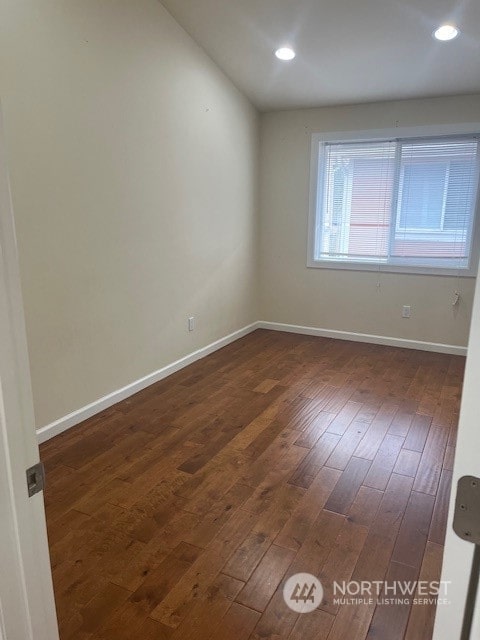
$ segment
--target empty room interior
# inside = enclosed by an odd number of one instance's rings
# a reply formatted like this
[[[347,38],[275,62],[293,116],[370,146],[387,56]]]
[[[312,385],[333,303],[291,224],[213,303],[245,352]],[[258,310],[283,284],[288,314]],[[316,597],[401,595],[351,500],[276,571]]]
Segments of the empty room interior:
[[[0,585],[0,636],[1,640],[466,640],[480,637],[480,612],[476,602],[480,541],[479,457],[480,293],[475,296],[480,230],[477,212],[480,157],[480,3],[448,0],[297,0],[4,0],[0,24],[1,152],[10,189],[24,314],[16,326],[28,349],[27,393],[20,394],[32,411],[25,433],[43,466],[21,492],[41,530],[49,564],[22,556],[24,601],[34,597],[33,577],[42,581],[43,611],[55,631],[42,632],[36,622],[21,628],[7,584]],[[21,440],[5,403],[4,449]],[[16,518],[19,535],[29,519]]]

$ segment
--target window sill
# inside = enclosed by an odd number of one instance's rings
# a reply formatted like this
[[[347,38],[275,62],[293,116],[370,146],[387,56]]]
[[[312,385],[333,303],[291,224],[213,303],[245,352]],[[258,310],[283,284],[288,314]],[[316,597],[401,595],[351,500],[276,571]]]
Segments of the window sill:
[[[409,267],[401,265],[378,263],[330,261],[324,260],[314,260],[312,259],[307,261],[307,268],[312,268],[336,270],[359,271],[365,271],[387,273],[396,273],[414,275],[428,275],[435,276],[476,278],[477,274],[476,269],[472,268],[453,268],[413,266]]]

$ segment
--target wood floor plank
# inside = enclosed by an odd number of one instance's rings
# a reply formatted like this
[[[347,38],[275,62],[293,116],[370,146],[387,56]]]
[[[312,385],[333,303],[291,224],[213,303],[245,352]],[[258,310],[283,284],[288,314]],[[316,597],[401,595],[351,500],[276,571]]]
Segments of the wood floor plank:
[[[162,601],[148,614],[151,618],[176,629],[185,618],[193,602],[208,589],[228,558],[238,546],[246,533],[251,527],[252,515],[238,510],[225,525],[203,553],[195,561],[183,576],[177,582]]]
[[[275,544],[297,551],[302,545],[319,514],[341,475],[339,471],[325,467],[320,471],[311,485],[301,499],[275,540]]]
[[[332,603],[333,580],[382,580],[386,577],[438,579],[447,516],[464,362],[461,357],[277,332],[258,330],[142,391],[40,446],[47,470],[46,513],[61,640],[274,640],[381,640],[431,638],[435,605],[410,609],[399,607]],[[325,588],[323,607],[308,615],[295,614],[284,602],[282,590],[285,579],[301,571],[320,576]]]
[[[404,400],[399,403],[399,408],[389,427],[388,433],[401,437],[406,437],[410,428],[418,406],[417,402],[410,400]]]
[[[432,426],[429,431],[415,479],[414,490],[434,495],[436,494],[442,468],[448,436],[448,432],[443,428]]]
[[[331,630],[327,637],[327,640],[344,640],[348,638],[348,640],[365,640],[375,608],[375,604],[349,604],[343,606],[335,617]]]
[[[304,494],[302,490],[291,485],[280,486],[276,496],[275,501],[271,503],[264,513],[260,515],[251,529],[223,568],[223,572],[241,580],[247,581],[264,555],[294,511]]]
[[[264,639],[286,640],[294,627],[299,615],[286,606],[283,595],[283,591],[284,581],[282,581],[259,620],[251,635],[249,640],[266,640]]]
[[[455,447],[449,444],[447,444],[443,463],[443,467],[449,471],[453,471],[454,460],[455,454]]]
[[[410,495],[413,480],[404,476],[398,476],[393,474],[390,480],[355,567],[351,580],[362,581],[383,581],[386,574],[402,517]],[[352,604],[341,607],[335,618],[328,640],[365,640],[375,611],[375,602],[370,603]]]
[[[317,474],[324,465],[333,450],[338,443],[340,436],[328,433],[324,433],[307,455],[290,478],[289,483],[304,488],[308,488],[314,480]]]
[[[306,615],[301,615],[298,619],[289,636],[288,635],[288,640],[326,640],[334,620],[334,616],[324,611],[316,610]]]
[[[81,611],[78,617],[81,622],[78,626],[69,625],[69,631],[62,636],[67,639],[78,640],[85,638],[89,638],[94,634],[101,624],[102,619],[110,616],[126,602],[131,594],[129,591],[111,583],[107,583],[106,587],[94,596],[86,606]]]
[[[348,582],[353,572],[358,559],[368,534],[368,528],[346,519],[336,539],[333,547],[327,559],[320,572],[320,579],[324,588],[324,597],[323,601],[320,605],[320,609],[329,613],[334,614],[338,613],[339,606],[334,603],[335,595],[333,589],[334,582]]]
[[[328,432],[339,435],[343,435],[362,407],[362,404],[354,401],[348,401],[338,413],[333,421],[328,425]]]
[[[421,564],[430,527],[434,504],[434,497],[429,495],[412,491],[411,495],[398,536],[392,556],[392,561],[402,563],[420,569]]]
[[[369,531],[369,537],[373,539],[383,537],[387,543],[380,549],[375,549],[375,545],[364,547],[361,554],[355,570],[358,575],[364,575],[368,576],[381,574],[387,567],[381,562],[375,562],[370,555],[370,550],[380,554],[384,553],[389,558],[388,547],[392,550],[410,497],[413,480],[407,477],[394,474],[393,473],[382,499]]]
[[[118,638],[122,640],[132,636],[135,632],[144,622],[154,608],[169,592],[200,554],[202,550],[181,542],[176,549],[159,565],[156,570],[149,574],[141,585],[130,597],[127,604],[117,616],[109,616],[99,634],[102,639],[109,639]]]
[[[209,636],[209,640],[248,640],[254,628],[258,622],[261,614],[238,603],[233,603],[225,615],[220,621],[215,631]]]
[[[393,420],[398,409],[398,405],[387,403],[382,406],[354,453],[354,456],[364,458],[369,460],[373,460]]]
[[[348,519],[351,521],[364,526],[370,527],[377,513],[379,506],[384,494],[382,491],[373,488],[362,486],[359,490],[355,499],[348,513]]]
[[[365,421],[360,421],[357,419],[352,422],[345,433],[341,438],[334,450],[326,461],[326,466],[341,470],[343,471],[347,465],[359,443],[368,429],[369,427],[369,423]]]
[[[366,638],[369,640],[379,638],[388,638],[388,640],[403,640],[413,600],[413,595],[408,597],[403,597],[400,590],[395,594],[383,590],[379,599],[381,601],[394,597],[403,602],[397,602],[394,607],[384,604],[377,604]],[[389,586],[395,583],[400,584],[414,584],[418,575],[417,569],[407,565],[391,562],[385,579]]]
[[[183,540],[197,547],[206,548],[219,532],[237,508],[242,507],[246,500],[250,497],[253,492],[253,487],[248,486],[237,482],[222,498],[213,504],[212,507],[205,516],[199,517],[197,522],[192,526],[185,530],[183,534]]]
[[[308,450],[294,445],[287,449],[284,455],[278,457],[278,463],[273,470],[264,469],[262,475],[264,476],[263,480],[258,483],[252,494],[244,504],[242,508],[247,511],[254,513],[260,513],[266,509],[277,497],[279,493],[285,490],[284,483],[287,478],[295,468],[303,467],[303,462],[307,457]],[[300,496],[304,494],[305,490],[302,485],[294,485],[289,482],[289,490],[292,496]],[[252,481],[243,476],[241,480],[251,487]]]
[[[172,628],[168,627],[149,618],[147,618],[138,630],[136,636],[144,640],[170,640],[174,632]]]
[[[404,439],[387,433],[379,447],[376,455],[364,481],[364,485],[381,490],[385,490],[401,449],[404,443]]]
[[[193,603],[191,608],[181,624],[171,636],[172,640],[208,640],[211,634],[212,629],[218,628],[223,617],[229,609],[233,601],[244,585],[244,583],[226,575],[219,574],[212,582],[201,596]]]
[[[443,545],[445,541],[446,529],[452,482],[452,471],[444,469],[442,473],[437,494],[435,499],[435,503],[428,539],[436,544]]]
[[[264,611],[268,603],[275,592],[285,573],[295,556],[295,552],[272,544],[239,594],[236,599],[239,603],[256,610],[260,612]]]
[[[408,476],[415,478],[417,472],[421,457],[421,453],[416,451],[412,451],[407,449],[402,449],[399,454],[397,461],[394,468],[394,472],[399,474]]]
[[[416,414],[413,419],[412,423],[405,441],[404,448],[408,450],[416,451],[422,453],[428,434],[432,420],[432,418],[424,415]]]
[[[335,417],[335,414],[321,411],[306,428],[295,442],[297,446],[308,448],[312,448],[327,429],[332,421]]]
[[[433,633],[434,619],[436,607],[434,603],[423,603],[421,604],[413,604],[405,635],[403,640],[416,640],[420,638],[431,638]],[[432,542],[428,542],[426,548],[419,577],[419,581],[424,581],[428,583],[439,580],[441,572],[443,553],[443,547]],[[418,590],[415,595],[419,599]],[[440,594],[440,597],[445,596],[445,594]]]
[[[346,514],[351,506],[357,494],[357,493],[365,478],[371,465],[370,461],[365,459],[352,457],[349,463],[339,479],[325,505],[325,509],[339,513]]]
[[[138,605],[143,604],[148,613],[156,607],[169,592],[172,587],[177,583],[180,578],[200,555],[202,550],[186,543],[182,542],[178,546],[146,579],[138,589],[131,595],[131,601]]]

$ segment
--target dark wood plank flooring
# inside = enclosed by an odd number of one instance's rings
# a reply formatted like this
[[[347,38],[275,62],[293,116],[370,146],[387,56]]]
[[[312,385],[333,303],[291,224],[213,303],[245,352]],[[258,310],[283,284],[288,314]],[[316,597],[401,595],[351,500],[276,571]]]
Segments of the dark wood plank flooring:
[[[461,357],[259,330],[198,362],[48,442],[40,448],[47,471],[46,505],[54,584],[62,640],[268,640],[364,640],[368,638],[422,640],[431,638],[434,608],[422,606],[335,605],[332,598],[332,580],[398,580],[439,579],[441,565],[464,363]],[[282,583],[300,570],[318,575],[325,589],[325,600],[314,613],[298,615],[284,605]]]

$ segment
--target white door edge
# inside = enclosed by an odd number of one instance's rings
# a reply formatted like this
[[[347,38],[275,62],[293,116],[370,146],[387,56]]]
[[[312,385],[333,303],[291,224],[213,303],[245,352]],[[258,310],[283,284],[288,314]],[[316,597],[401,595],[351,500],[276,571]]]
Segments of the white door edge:
[[[39,455],[35,432],[30,376],[14,223],[8,176],[2,120],[0,114],[0,462],[3,467],[3,490],[0,494],[0,518],[2,525],[0,537],[4,558],[13,573],[2,572],[0,576],[0,594],[4,629],[0,629],[6,640],[58,640],[58,633],[47,539],[43,493],[28,498],[25,472],[27,468],[38,462]]]

